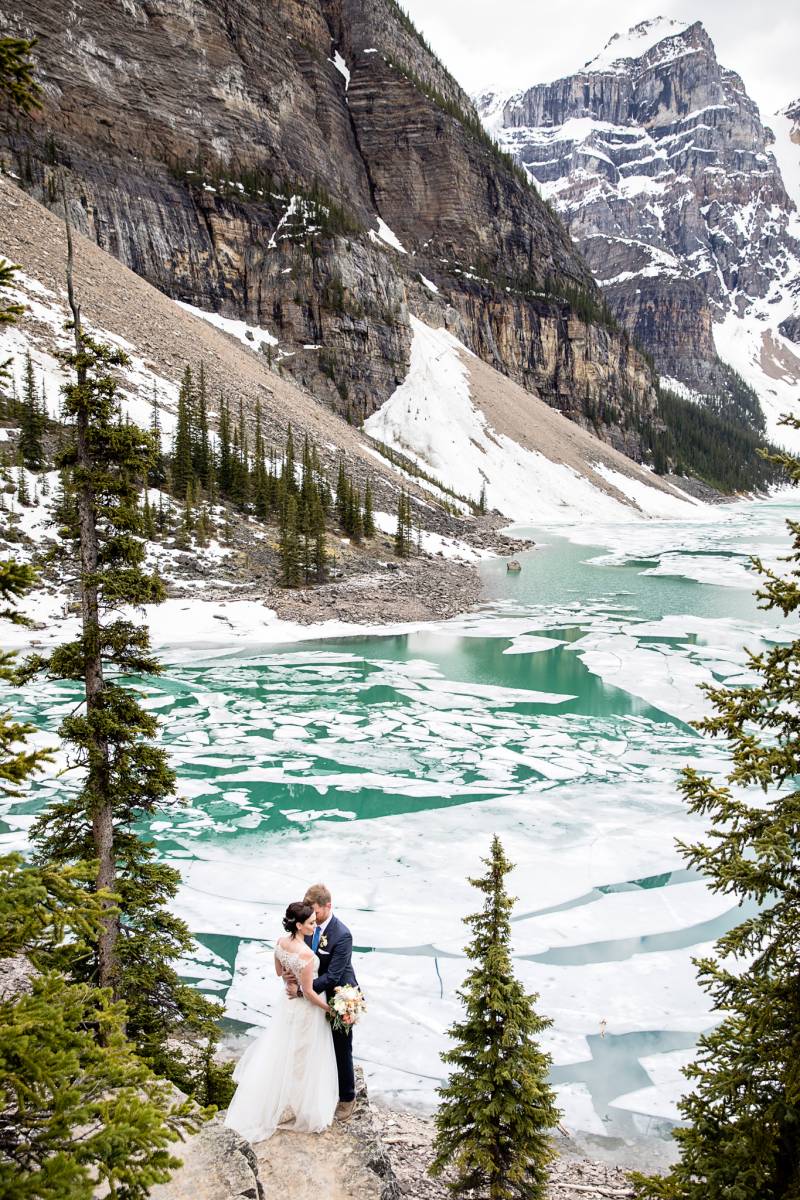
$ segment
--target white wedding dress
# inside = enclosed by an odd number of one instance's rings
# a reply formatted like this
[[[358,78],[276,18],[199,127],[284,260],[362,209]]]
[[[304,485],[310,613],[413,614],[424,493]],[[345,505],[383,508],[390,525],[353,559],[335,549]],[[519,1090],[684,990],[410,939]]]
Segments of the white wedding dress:
[[[247,1049],[237,1065],[233,1076],[238,1086],[225,1119],[225,1125],[234,1129],[250,1142],[259,1142],[271,1137],[277,1128],[306,1132],[320,1132],[331,1125],[338,1100],[338,1078],[332,1037],[325,1010],[300,996],[289,1000],[281,982],[281,993],[269,1026]],[[299,978],[308,960],[277,945],[274,953],[284,970]],[[319,958],[314,954],[314,978],[319,973]]]

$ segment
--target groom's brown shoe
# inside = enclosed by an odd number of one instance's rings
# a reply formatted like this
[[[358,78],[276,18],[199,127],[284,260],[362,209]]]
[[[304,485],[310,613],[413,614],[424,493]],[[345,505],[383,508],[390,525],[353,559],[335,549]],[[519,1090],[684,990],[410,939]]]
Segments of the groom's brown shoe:
[[[335,1118],[339,1121],[343,1123],[348,1121],[352,1118],[355,1105],[355,1099],[348,1101],[339,1101],[335,1111]]]

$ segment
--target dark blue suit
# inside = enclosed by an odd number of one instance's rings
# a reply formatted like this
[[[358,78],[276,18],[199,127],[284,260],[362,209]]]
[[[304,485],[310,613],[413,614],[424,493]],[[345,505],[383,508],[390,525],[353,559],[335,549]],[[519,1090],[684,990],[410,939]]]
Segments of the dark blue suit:
[[[336,988],[343,985],[358,985],[352,964],[352,936],[349,930],[336,916],[332,915],[317,950],[320,961],[319,973],[314,982],[314,992],[324,993],[329,1002],[333,999]],[[339,1098],[343,1101],[352,1101],[355,1096],[355,1083],[353,1063],[353,1031],[346,1032],[333,1029],[332,1034],[336,1059],[339,1084]],[[305,939],[307,946],[312,947],[313,937],[308,935]]]

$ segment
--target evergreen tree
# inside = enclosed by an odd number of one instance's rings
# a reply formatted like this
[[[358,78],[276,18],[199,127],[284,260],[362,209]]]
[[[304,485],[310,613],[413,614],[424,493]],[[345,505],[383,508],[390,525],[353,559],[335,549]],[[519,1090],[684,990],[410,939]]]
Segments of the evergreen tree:
[[[188,484],[194,483],[195,475],[193,452],[193,430],[194,396],[192,370],[187,366],[184,373],[179,394],[176,431],[174,439],[172,457],[172,488],[176,498],[185,499]]]
[[[28,489],[23,453],[20,448],[17,458],[17,498],[20,505],[29,506],[31,501]]]
[[[478,511],[480,515],[485,515],[487,511],[486,485],[483,481],[481,488],[478,505]]]
[[[679,844],[687,863],[704,874],[712,890],[757,906],[756,912],[717,940],[717,957],[698,960],[700,984],[710,993],[721,1021],[699,1039],[697,1060],[684,1071],[696,1089],[678,1105],[688,1126],[674,1130],[681,1157],[665,1178],[636,1177],[636,1195],[674,1200],[796,1200],[800,1195],[800,791],[796,785],[800,772],[800,638],[749,656],[749,671],[759,681],[738,687],[704,686],[714,713],[695,724],[700,731],[726,740],[732,765],[723,784],[686,767],[679,786],[689,810],[711,821],[707,838],[695,844]],[[788,521],[793,550],[786,560],[793,564],[785,577],[753,560],[766,582],[757,594],[763,608],[780,610],[786,618],[800,611],[800,522]],[[796,483],[800,482],[800,460],[777,454],[771,458]],[[752,800],[745,789],[758,787],[763,796]],[[784,421],[800,430],[800,420]]]
[[[12,303],[5,299],[0,299],[0,331],[6,325],[14,324],[24,310],[22,304]],[[16,267],[4,259],[0,259],[0,294],[4,290],[13,286]],[[0,360],[0,380],[8,377],[11,359]],[[12,411],[9,415],[13,415],[17,404],[13,404]]]
[[[160,536],[163,537],[166,531],[167,525],[167,515],[164,507],[163,498],[163,493],[159,492],[158,510],[156,520],[158,531]]]
[[[240,398],[239,409],[238,429],[234,431],[234,473],[233,498],[238,507],[244,510],[248,508],[250,501],[250,469],[248,436],[244,416],[243,403]]]
[[[152,439],[153,449],[152,463],[148,476],[149,484],[162,489],[166,482],[166,465],[162,445],[162,431],[156,384],[154,378],[151,402],[151,412],[150,431]]]
[[[86,874],[75,869],[25,868],[19,855],[0,856],[0,958],[23,956],[31,963],[31,978],[20,994],[5,994],[0,1001],[0,1196],[5,1200],[92,1200],[99,1183],[121,1199],[144,1200],[152,1184],[166,1181],[177,1161],[168,1154],[167,1144],[198,1125],[190,1105],[174,1103],[169,1089],[137,1061],[124,1037],[124,1015],[119,1006],[110,1005],[108,994],[88,986],[71,984],[51,967],[49,959],[67,938],[78,955],[96,935],[104,914],[101,896],[85,892]],[[46,752],[29,750],[24,741],[31,728],[0,712],[0,791],[15,791],[50,757]],[[16,601],[33,583],[32,568],[5,561],[0,564],[0,616],[19,623]],[[0,678],[11,679],[13,656],[0,652]]]
[[[279,544],[281,567],[281,582],[284,587],[297,587],[301,584],[302,570],[300,546],[297,523],[297,497],[291,493],[286,496],[281,516]]]
[[[214,1039],[218,1009],[178,978],[172,962],[189,952],[193,942],[186,926],[166,907],[177,891],[179,874],[155,859],[154,849],[135,834],[136,822],[172,797],[175,782],[164,751],[154,744],[158,721],[138,703],[137,694],[118,681],[124,674],[158,674],[161,666],[151,653],[147,627],[114,614],[121,605],[137,607],[162,599],[164,585],[144,571],[138,488],[154,453],[150,435],[133,424],[120,422],[117,388],[110,370],[127,362],[123,353],[99,344],[83,333],[73,289],[71,232],[68,225],[68,297],[73,316],[74,352],[66,361],[73,378],[64,390],[64,411],[72,436],[62,458],[75,483],[75,507],[65,532],[78,559],[82,617],[81,637],[29,662],[28,672],[45,670],[50,678],[80,680],[85,692],[85,707],[64,718],[60,732],[85,770],[82,790],[58,798],[41,813],[32,831],[41,861],[58,864],[94,862],[94,888],[118,896],[118,905],[104,901],[99,933],[90,956],[78,955],[68,943],[63,948],[63,964],[75,976],[108,989],[126,1004],[128,1031],[144,1058],[160,1073],[167,1073],[188,1091],[196,1086],[183,1055],[170,1038]]]
[[[0,42],[0,97],[7,106],[20,112],[28,112],[40,107],[40,89],[34,78],[34,65],[30,56],[36,41],[12,37],[1,37]]]
[[[344,461],[340,458],[338,470],[336,494],[336,509],[337,519],[341,527],[346,530],[350,508],[350,490],[348,477],[344,465]]]
[[[45,420],[38,398],[30,352],[26,356],[23,380],[23,393],[19,406],[20,436],[18,445],[25,465],[31,471],[39,471],[44,465],[42,441],[45,425]]]
[[[315,507],[313,516],[314,534],[314,571],[317,584],[324,582],[327,574],[327,553],[325,519],[324,509],[318,492],[315,499]]]
[[[197,393],[197,418],[193,449],[193,466],[195,476],[207,496],[210,492],[213,484],[212,474],[213,466],[208,424],[208,412],[206,383],[204,365],[201,360],[199,371]]]
[[[219,441],[218,484],[220,495],[224,498],[230,498],[233,486],[233,459],[231,443],[230,418],[228,404],[224,397],[220,395]]]
[[[360,495],[357,487],[353,485],[349,488],[350,495],[349,499],[348,518],[348,525],[347,530],[354,542],[358,544],[362,541],[363,533],[362,510]]]
[[[0,793],[14,792],[18,785],[26,781],[50,757],[45,751],[30,751],[24,745],[25,737],[33,731],[33,727],[15,721],[8,711],[0,711]],[[11,561],[0,561],[0,618],[18,624],[25,623],[17,609],[17,601],[33,584],[35,577],[32,567]],[[13,676],[13,654],[0,650],[0,680],[10,680]]]
[[[374,519],[372,487],[370,479],[368,478],[365,485],[363,515],[363,528],[364,536],[369,539],[375,536],[376,529]]]
[[[397,522],[395,537],[395,552],[398,557],[410,557],[413,546],[413,512],[409,495],[406,491],[402,490],[398,499]]]
[[[145,486],[143,493],[142,524],[142,536],[151,542],[155,537],[156,533],[156,525],[152,509],[149,498],[149,489]]]
[[[293,432],[291,424],[288,425],[286,443],[281,477],[282,489],[282,494],[286,495],[296,493],[297,489]]]
[[[0,42],[0,100],[4,106],[19,113],[28,113],[40,106],[39,96],[40,89],[34,78],[34,68],[30,55],[36,41],[12,37],[1,37]],[[23,306],[0,298],[0,330],[6,325],[14,324],[23,311]],[[14,273],[17,268],[5,259],[0,259],[0,293],[14,284]],[[8,374],[8,366],[11,360],[0,361],[0,380]]]
[[[257,400],[254,443],[253,480],[253,499],[256,514],[260,520],[266,521],[270,511],[270,488],[265,459],[265,451],[263,435],[261,402]]]
[[[550,1057],[539,1049],[534,1039],[552,1023],[535,1012],[536,995],[528,995],[514,976],[510,948],[512,899],[505,893],[504,878],[512,868],[498,838],[494,836],[485,876],[469,881],[486,896],[482,910],[464,919],[473,931],[465,952],[475,964],[459,993],[465,1008],[465,1017],[448,1032],[456,1044],[441,1057],[453,1069],[448,1082],[438,1091],[442,1101],[436,1116],[435,1155],[431,1170],[437,1176],[448,1170],[451,1174],[450,1190],[456,1195],[472,1195],[490,1200],[538,1200],[546,1195],[548,1163],[556,1156],[548,1136],[560,1118],[548,1080]]]
[[[179,1161],[169,1153],[169,1144],[200,1125],[202,1114],[189,1102],[177,1102],[170,1084],[156,1078],[136,1056],[124,1034],[124,1007],[111,1003],[108,993],[87,984],[71,983],[49,965],[66,934],[76,954],[85,953],[103,920],[101,897],[85,890],[85,874],[79,870],[24,867],[19,856],[0,856],[0,957],[24,955],[36,969],[23,992],[0,999],[0,1195],[5,1200],[93,1200],[99,1190],[120,1200],[146,1200],[153,1184],[166,1182]]]

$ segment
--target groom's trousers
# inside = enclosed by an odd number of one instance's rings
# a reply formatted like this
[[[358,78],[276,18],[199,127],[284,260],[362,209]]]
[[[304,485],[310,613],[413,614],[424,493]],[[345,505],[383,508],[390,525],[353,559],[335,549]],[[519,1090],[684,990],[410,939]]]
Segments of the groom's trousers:
[[[337,1067],[340,1101],[352,1101],[355,1097],[355,1080],[353,1062],[353,1031],[348,1033],[333,1029],[332,1034]]]

